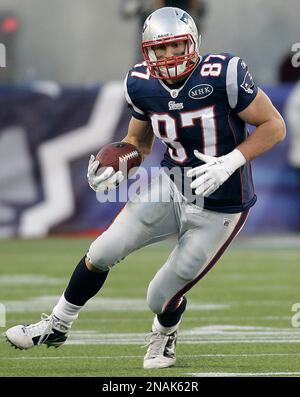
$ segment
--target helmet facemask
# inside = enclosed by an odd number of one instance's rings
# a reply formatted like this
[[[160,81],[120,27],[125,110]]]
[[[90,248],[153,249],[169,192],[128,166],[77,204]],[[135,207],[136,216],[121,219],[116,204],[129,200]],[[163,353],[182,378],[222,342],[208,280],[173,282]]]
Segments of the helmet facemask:
[[[175,36],[142,42],[142,51],[148,68],[152,76],[158,79],[173,80],[183,76],[191,72],[196,65],[199,56],[198,55],[197,45],[191,34],[184,34]],[[157,59],[153,46],[165,45],[177,42],[185,41],[185,51],[183,55],[176,55],[171,57],[167,57],[160,60]]]

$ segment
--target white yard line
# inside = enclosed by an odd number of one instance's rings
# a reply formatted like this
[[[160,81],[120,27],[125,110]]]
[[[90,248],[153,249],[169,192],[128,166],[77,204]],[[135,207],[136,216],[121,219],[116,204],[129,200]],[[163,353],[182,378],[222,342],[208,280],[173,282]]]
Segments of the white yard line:
[[[300,245],[300,234],[285,234],[287,235],[258,236],[253,237],[245,236],[240,236],[233,242],[232,247],[237,250],[245,249],[250,248],[260,248],[264,250],[267,249],[273,249],[280,250],[290,248],[297,249]]]
[[[124,311],[129,312],[150,312],[145,299],[135,298],[125,298],[119,297],[113,298],[95,297],[87,303],[84,309],[85,311],[104,312]],[[36,312],[40,313],[50,311],[56,304],[60,297],[55,295],[51,295],[47,296],[41,296],[20,300],[2,300],[2,303],[5,305],[7,313],[13,313]],[[198,302],[193,300],[189,300],[188,307],[189,311],[204,311],[208,312],[220,310],[221,311],[227,310],[238,306],[236,301],[225,302],[227,304],[210,302]],[[282,300],[278,301],[272,300],[265,300],[261,301],[253,300],[254,301],[248,300],[242,304],[245,306],[257,307],[263,305],[266,307],[279,307],[285,304],[288,308],[290,305],[290,300]],[[54,279],[52,279],[48,285],[50,285]]]
[[[257,327],[253,326],[225,325],[210,325],[212,326],[197,327],[181,331],[179,335],[179,342],[182,344],[231,344],[272,343],[300,343],[300,333],[298,329],[290,328]],[[143,344],[145,340],[145,333],[101,333],[94,331],[86,330],[84,331],[76,331],[72,333],[66,343],[70,345],[107,344],[123,344],[134,345]]]
[[[279,328],[250,326],[230,325],[223,325],[215,325],[192,328],[181,331],[179,335],[179,343],[184,344],[196,345],[207,344],[269,344],[273,343],[278,344],[300,344],[300,334],[299,329],[293,328]],[[93,330],[80,330],[76,331],[71,331],[70,335],[65,345],[141,345],[145,344],[146,333],[104,333]]]
[[[146,301],[146,299],[132,298],[113,298],[95,297],[89,301],[85,307],[85,310],[89,311],[108,312],[118,311],[135,312],[149,311]],[[40,296],[25,300],[16,301],[12,300],[6,301],[2,301],[6,308],[7,313],[36,312],[46,312],[53,309],[60,297],[61,296]],[[195,302],[191,301],[189,304],[189,311],[201,311],[224,310],[230,308],[230,305],[224,304]]]
[[[17,275],[13,274],[8,275],[0,275],[0,286],[13,286],[17,285],[22,287],[23,286],[31,286],[42,285],[40,286],[49,285],[63,285],[68,282],[68,278],[56,278],[43,275],[31,274],[19,274]]]
[[[143,358],[143,355],[137,355],[123,356],[125,355],[117,356],[68,356],[62,355],[64,356],[53,356],[43,357],[45,356],[39,357],[33,356],[11,357],[0,357],[0,360],[10,360],[14,361],[23,360],[72,360],[76,359],[77,360],[86,359],[90,360],[94,359],[97,360],[118,359],[116,360],[123,359],[130,359]],[[249,354],[209,354],[187,355],[180,355],[180,358],[199,358],[203,357],[212,358],[219,357],[223,358],[244,357],[254,357],[285,356],[300,356],[300,353],[251,353]]]
[[[254,340],[245,340],[241,341],[229,340],[218,340],[196,341],[184,341],[180,340],[180,344],[187,344],[191,345],[192,344],[198,345],[227,344],[227,345],[234,344],[287,344],[300,343],[300,338],[295,341],[287,340],[279,341],[275,339],[271,340],[262,340],[258,341]],[[90,341],[68,341],[64,344],[69,345],[87,345],[85,346],[92,345],[141,345],[143,341],[137,341],[119,340],[121,341],[109,340],[105,341],[102,339],[96,340]]]

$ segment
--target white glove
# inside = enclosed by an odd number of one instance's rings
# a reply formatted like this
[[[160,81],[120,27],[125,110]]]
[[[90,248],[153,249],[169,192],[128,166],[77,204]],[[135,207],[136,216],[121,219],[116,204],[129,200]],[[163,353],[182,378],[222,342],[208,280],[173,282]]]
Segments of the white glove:
[[[196,179],[190,184],[191,188],[195,189],[195,194],[207,197],[217,190],[237,169],[246,163],[246,159],[238,149],[234,149],[233,151],[226,155],[219,157],[215,157],[203,154],[195,150],[194,155],[206,164],[198,166],[187,172],[187,177],[192,177],[196,176]]]
[[[124,175],[119,169],[116,173],[112,167],[108,167],[99,175],[96,174],[96,171],[99,165],[99,161],[95,160],[95,156],[91,155],[89,162],[88,167],[87,177],[89,185],[95,192],[100,191],[108,191],[116,188],[124,179]]]

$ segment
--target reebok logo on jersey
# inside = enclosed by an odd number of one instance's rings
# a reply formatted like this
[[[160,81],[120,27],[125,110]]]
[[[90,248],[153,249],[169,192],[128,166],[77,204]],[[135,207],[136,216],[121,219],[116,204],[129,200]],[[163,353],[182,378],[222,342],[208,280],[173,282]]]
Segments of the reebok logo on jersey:
[[[232,220],[227,218],[224,218],[223,220],[223,224],[226,228],[227,227],[232,223]]]
[[[179,110],[183,109],[184,105],[183,107],[183,103],[177,103],[174,101],[169,101],[168,106],[169,106],[169,110]]]
[[[202,99],[207,97],[213,93],[213,88],[211,85],[207,84],[200,84],[190,89],[189,93],[188,94],[190,98],[195,99]]]

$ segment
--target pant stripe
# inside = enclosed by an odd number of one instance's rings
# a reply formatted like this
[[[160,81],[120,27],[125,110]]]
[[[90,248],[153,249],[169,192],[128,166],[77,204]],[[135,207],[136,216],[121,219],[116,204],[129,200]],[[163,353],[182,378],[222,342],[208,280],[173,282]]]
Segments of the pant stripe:
[[[247,219],[250,209],[243,212],[240,217],[233,231],[230,236],[204,269],[197,277],[187,284],[178,292],[164,305],[163,312],[168,311],[169,306],[176,300],[180,299],[180,297],[193,287],[196,283],[204,277],[208,272],[217,262],[220,258],[229,245],[238,234],[242,228]]]

